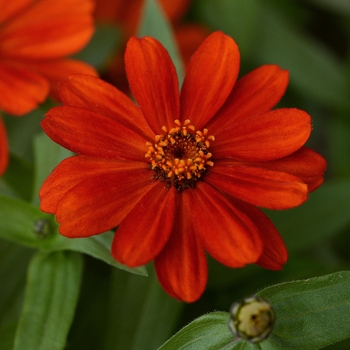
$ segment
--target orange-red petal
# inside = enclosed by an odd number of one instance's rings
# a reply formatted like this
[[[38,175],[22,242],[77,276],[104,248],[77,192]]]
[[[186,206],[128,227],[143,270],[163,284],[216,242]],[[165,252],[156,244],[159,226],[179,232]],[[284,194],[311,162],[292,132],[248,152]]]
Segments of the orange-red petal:
[[[159,42],[153,38],[147,37],[140,39],[133,37],[128,40],[125,56],[125,63],[126,71],[131,90],[145,118],[155,134],[160,134],[162,126],[172,128],[174,124],[174,120],[179,119],[180,106],[178,81],[175,68],[169,54]]]
[[[28,64],[34,72],[38,72],[48,80],[50,84],[50,93],[55,99],[59,100],[59,96],[58,89],[59,85],[58,83],[67,79],[70,75],[77,74],[85,74],[90,75],[97,76],[98,74],[95,68],[88,64],[84,62],[76,60],[70,59],[61,59],[59,60],[54,60],[32,63]]]
[[[8,20],[11,20],[11,17],[13,17],[17,15],[22,11],[29,7],[29,5],[30,5],[36,1],[34,0],[20,0],[12,1],[4,0],[0,0],[0,9],[1,7],[0,16],[0,23],[2,23]]]
[[[304,111],[292,108],[282,108],[249,118],[234,124],[230,127],[215,135],[215,140],[211,145],[210,149],[214,158],[233,158],[238,160],[257,161],[266,161],[273,160],[287,156],[296,151],[303,146],[309,137],[312,128],[310,116]]]
[[[158,278],[165,291],[178,300],[189,302],[194,302],[201,296],[205,289],[207,281],[207,264],[205,252],[203,245],[199,238],[198,233],[194,224],[190,207],[189,200],[186,190],[181,196],[177,196],[174,225],[171,235],[166,245],[159,255],[155,259],[155,266]]]
[[[0,96],[1,94],[0,103],[0,109],[11,115],[20,116],[28,113],[37,107],[42,102],[46,99],[49,91],[49,84],[45,78],[34,72],[32,72],[24,67],[2,61],[0,64]]]
[[[14,18],[2,28],[0,35],[0,39],[2,55],[8,57],[17,57],[37,59],[59,58],[76,52],[85,46],[90,39],[94,31],[92,18],[93,2],[89,0],[46,0],[44,1],[37,1],[24,11]]]
[[[227,165],[224,160],[217,161],[211,170],[211,174],[206,177],[205,180],[219,190],[227,193],[230,195],[257,206],[272,209],[282,210],[295,207],[306,201],[308,197],[308,188],[306,184],[296,176],[263,168],[237,164],[235,165]]]
[[[85,237],[104,232],[119,225],[126,216],[146,193],[157,184],[151,179],[149,170],[125,170],[117,172],[105,174],[89,177],[70,189],[62,198],[58,204],[56,212],[56,218],[60,225],[59,230],[61,234],[70,237]]]
[[[252,162],[248,165],[255,167],[261,167],[275,171],[291,174],[299,178],[308,185],[308,191],[311,192],[318,188],[322,184],[324,180],[323,176],[327,165],[326,160],[322,156],[311,149],[303,146],[302,148],[289,156],[269,162]],[[226,164],[229,162],[226,159]]]
[[[60,96],[64,104],[89,110],[103,115],[122,124],[143,136],[149,140],[154,141],[154,135],[139,109],[127,96],[113,86],[95,77],[83,75],[75,75],[70,77],[67,81],[60,84]]]
[[[250,263],[255,263],[262,254],[263,244],[257,227],[246,214],[237,208],[231,203],[220,193],[210,185],[204,182],[198,182],[195,190],[187,192],[189,199],[189,209],[191,212],[197,229],[205,248],[211,256],[224,265],[235,268],[243,266]]]
[[[281,236],[272,222],[262,211],[254,206],[248,204],[231,198],[231,201],[254,222],[259,231],[259,235],[263,243],[263,250],[262,254],[256,263],[258,265],[267,269],[274,270],[281,270],[284,264],[287,262],[288,256],[287,250]]]
[[[118,261],[130,267],[134,267],[146,264],[155,258],[164,247],[168,240],[173,226],[175,207],[175,188],[167,189],[164,183],[159,182],[151,189],[144,196],[134,207],[120,225],[114,237],[111,249],[113,257]]]
[[[189,64],[183,84],[181,92],[181,121],[189,119],[197,129],[201,129],[215,114],[223,104],[230,93],[235,83],[238,74],[240,57],[237,45],[232,38],[220,32],[215,32],[205,39],[193,56]]]
[[[118,122],[100,114],[87,110],[75,107],[64,106],[60,106],[50,109],[41,123],[42,127],[46,133],[53,141],[74,152],[80,154],[93,157],[111,159],[121,159],[141,161],[145,161],[146,141],[143,137]]]
[[[40,202],[40,209],[53,214],[56,212],[58,204],[66,193],[81,182],[87,179],[107,174],[115,174],[121,172],[125,175],[125,171],[136,171],[148,169],[146,164],[133,161],[103,159],[80,156],[74,156],[65,159],[56,167],[44,182],[39,192]]]
[[[214,119],[212,119],[207,127],[212,133],[219,132],[233,124],[250,117],[268,112],[279,102],[287,87],[289,79],[288,71],[282,69],[275,65],[264,65],[247,74],[238,80],[231,93],[223,106],[217,114]]]
[[[7,136],[6,130],[5,126],[1,117],[0,118],[0,177],[4,173],[7,167],[9,159],[9,152]]]

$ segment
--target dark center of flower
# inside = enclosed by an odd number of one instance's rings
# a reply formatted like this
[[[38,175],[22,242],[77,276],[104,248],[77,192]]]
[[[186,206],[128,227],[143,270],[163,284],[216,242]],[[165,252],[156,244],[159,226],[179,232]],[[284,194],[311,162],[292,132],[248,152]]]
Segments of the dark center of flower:
[[[207,166],[213,166],[214,163],[209,159],[213,156],[208,150],[210,146],[210,142],[215,140],[214,136],[208,134],[208,130],[196,131],[194,126],[190,124],[190,120],[186,120],[183,124],[178,120],[173,121],[176,126],[169,130],[164,125],[162,128],[164,134],[156,135],[154,143],[147,142],[148,150],[145,157],[150,159],[151,167],[155,173],[152,178],[165,182],[169,188],[173,185],[179,192],[190,188],[194,188],[197,181],[203,177],[207,171]]]

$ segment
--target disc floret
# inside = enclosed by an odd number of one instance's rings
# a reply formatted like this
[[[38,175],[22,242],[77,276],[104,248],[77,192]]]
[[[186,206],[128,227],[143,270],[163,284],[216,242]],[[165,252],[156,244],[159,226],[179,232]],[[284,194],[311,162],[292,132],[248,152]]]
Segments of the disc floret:
[[[155,173],[153,177],[158,180],[166,182],[169,187],[174,186],[179,191],[195,187],[195,183],[205,175],[208,166],[213,166],[212,155],[209,151],[210,142],[215,140],[214,136],[208,134],[208,128],[201,131],[196,131],[189,119],[182,123],[178,120],[174,120],[175,126],[169,130],[164,125],[162,128],[163,134],[155,135],[155,143],[147,142],[148,150],[145,157],[150,159],[151,167]]]

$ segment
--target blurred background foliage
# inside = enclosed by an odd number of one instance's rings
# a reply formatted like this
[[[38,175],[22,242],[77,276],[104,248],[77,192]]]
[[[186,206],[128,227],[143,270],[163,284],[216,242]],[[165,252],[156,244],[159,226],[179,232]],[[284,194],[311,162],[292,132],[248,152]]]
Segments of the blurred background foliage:
[[[77,309],[65,349],[115,349],[136,350],[156,349],[176,331],[198,316],[215,310],[228,311],[232,302],[272,284],[323,275],[337,271],[350,269],[350,87],[350,2],[346,0],[299,0],[291,1],[269,0],[194,0],[181,23],[196,23],[204,26],[208,31],[221,30],[233,37],[239,45],[241,53],[241,76],[264,63],[275,63],[290,71],[290,84],[280,106],[295,107],[306,110],[313,118],[313,132],[308,144],[327,159],[328,165],[325,182],[316,192],[311,194],[308,202],[296,209],[280,212],[267,212],[284,237],[289,253],[289,260],[282,272],[273,272],[254,266],[234,270],[226,268],[209,258],[209,280],[207,289],[200,301],[187,305],[177,302],[163,292],[154,275],[152,266],[148,266],[149,277],[128,273],[84,254],[84,268]],[[68,155],[59,149],[42,175],[35,171],[38,154],[36,146],[42,136],[39,121],[54,102],[48,100],[44,105],[24,118],[4,117],[8,131],[11,149],[11,166],[0,181],[0,193],[38,204],[35,194],[41,181],[60,159]],[[0,240],[0,349],[12,349],[13,339],[21,308],[28,264],[35,250],[6,240]],[[122,29],[109,23],[97,23],[96,33],[89,45],[77,56],[99,68],[102,77],[107,77],[105,68],[113,52],[123,49]],[[334,349],[348,349],[350,344],[349,340],[328,347]]]

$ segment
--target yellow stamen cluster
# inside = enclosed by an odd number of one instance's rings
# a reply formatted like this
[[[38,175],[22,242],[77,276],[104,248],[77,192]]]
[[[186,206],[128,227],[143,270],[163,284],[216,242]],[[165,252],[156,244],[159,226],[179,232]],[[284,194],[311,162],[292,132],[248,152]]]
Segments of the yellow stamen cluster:
[[[210,159],[213,155],[207,150],[210,146],[210,142],[215,140],[214,136],[208,134],[208,130],[199,131],[195,131],[195,127],[191,124],[190,120],[186,120],[183,124],[178,120],[174,120],[176,126],[168,130],[165,126],[161,127],[164,134],[156,135],[154,143],[147,142],[148,150],[145,157],[150,159],[151,167],[155,172],[154,178],[166,182],[169,186],[174,185],[178,191],[194,187],[196,181],[198,181],[206,171],[206,167],[214,164]]]

